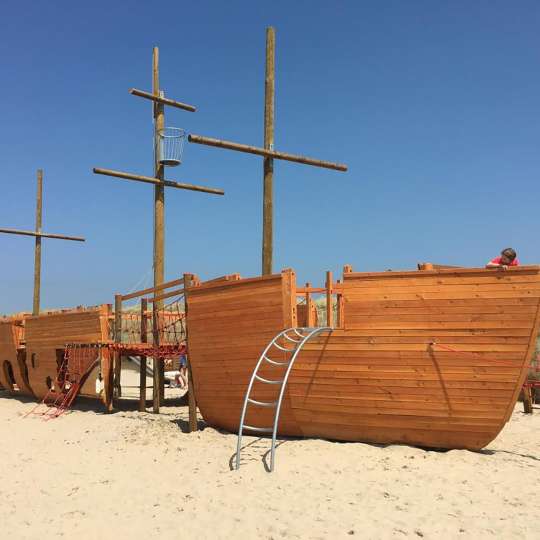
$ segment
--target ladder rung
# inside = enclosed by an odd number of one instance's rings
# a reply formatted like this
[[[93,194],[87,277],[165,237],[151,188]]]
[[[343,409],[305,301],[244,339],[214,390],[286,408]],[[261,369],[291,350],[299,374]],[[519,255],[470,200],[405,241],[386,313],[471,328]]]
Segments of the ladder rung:
[[[301,340],[297,340],[292,338],[289,336],[285,334],[283,334],[283,337],[292,342],[297,344],[301,342]]]
[[[291,349],[283,347],[274,342],[273,346],[274,345],[277,348],[283,351],[289,352],[293,352],[297,349],[295,348]]]
[[[264,407],[274,407],[277,405],[277,401],[271,402],[263,402],[251,399],[249,397],[247,401],[253,404]]]
[[[245,429],[253,431],[268,432],[272,432],[273,430],[273,428],[265,428],[253,426],[245,425],[245,423],[242,427],[242,429]]]
[[[271,359],[265,356],[264,355],[264,359],[270,363],[276,365],[287,365],[290,363],[288,362],[279,362]]]
[[[280,384],[284,381],[282,380],[271,380],[265,379],[257,375],[255,375],[255,379],[256,379],[262,382],[270,384]]]

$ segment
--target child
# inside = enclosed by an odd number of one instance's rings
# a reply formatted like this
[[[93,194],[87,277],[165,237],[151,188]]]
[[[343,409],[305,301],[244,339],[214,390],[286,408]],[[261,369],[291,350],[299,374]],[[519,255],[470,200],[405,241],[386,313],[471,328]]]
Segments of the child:
[[[501,256],[495,258],[486,264],[486,268],[500,268],[505,270],[510,266],[519,266],[519,261],[517,258],[515,250],[511,248],[506,248],[501,252]]]

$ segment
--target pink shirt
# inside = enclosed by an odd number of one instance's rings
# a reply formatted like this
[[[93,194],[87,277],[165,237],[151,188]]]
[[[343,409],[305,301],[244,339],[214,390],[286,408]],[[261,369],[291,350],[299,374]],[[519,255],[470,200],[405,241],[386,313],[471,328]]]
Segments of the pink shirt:
[[[490,261],[490,263],[495,264],[502,265],[502,258],[503,257],[499,256]],[[516,256],[516,258],[513,261],[507,264],[507,266],[518,266],[520,265],[519,261]]]

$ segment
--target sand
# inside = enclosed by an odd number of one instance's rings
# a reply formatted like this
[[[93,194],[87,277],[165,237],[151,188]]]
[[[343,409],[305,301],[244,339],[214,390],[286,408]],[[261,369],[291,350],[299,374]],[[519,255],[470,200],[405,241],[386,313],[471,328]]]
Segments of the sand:
[[[482,452],[456,451],[438,452],[403,446],[383,447],[358,443],[342,443],[319,440],[286,440],[277,450],[276,472],[267,473],[261,458],[269,446],[268,440],[248,437],[241,471],[230,470],[237,437],[202,425],[203,430],[193,434],[183,432],[187,424],[186,407],[163,407],[161,416],[127,410],[106,416],[95,410],[78,410],[46,423],[38,417],[22,418],[34,405],[0,393],[0,529],[2,539],[110,539],[260,538],[265,539],[298,538],[481,538],[527,539],[540,538],[540,523],[537,517],[540,479],[540,408],[532,415],[523,415],[518,404],[511,420],[497,439]]]

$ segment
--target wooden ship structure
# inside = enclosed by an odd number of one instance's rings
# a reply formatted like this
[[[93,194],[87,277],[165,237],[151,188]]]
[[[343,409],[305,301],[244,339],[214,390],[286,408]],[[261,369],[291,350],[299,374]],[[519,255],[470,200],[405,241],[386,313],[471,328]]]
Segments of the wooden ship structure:
[[[0,230],[36,237],[36,260],[33,315],[25,314],[0,319],[0,387],[13,394],[34,397],[43,405],[39,412],[48,420],[64,413],[79,395],[101,401],[106,411],[113,411],[122,395],[122,358],[139,358],[139,410],[147,410],[146,373],[152,366],[152,410],[157,413],[164,398],[164,364],[184,356],[188,358],[190,430],[197,429],[197,406],[207,425],[239,433],[237,467],[240,461],[241,437],[243,433],[272,435],[272,468],[276,436],[322,437],[336,440],[411,444],[425,447],[480,449],[494,439],[508,421],[524,383],[533,354],[540,325],[540,266],[525,266],[502,270],[424,266],[412,271],[356,272],[347,265],[338,281],[328,271],[322,287],[298,286],[294,270],[272,271],[274,159],[346,172],[346,165],[277,151],[274,147],[274,30],[267,29],[264,132],[264,148],[190,134],[186,139],[192,143],[262,156],[263,160],[263,217],[262,276],[244,279],[237,273],[203,282],[193,273],[164,283],[164,204],[165,186],[223,196],[223,190],[165,179],[165,166],[179,165],[185,132],[177,129],[169,136],[164,119],[164,105],[193,112],[196,108],[166,97],[159,85],[158,50],[154,48],[152,93],[131,88],[131,94],[152,101],[154,124],[154,176],[148,176],[95,167],[95,173],[154,185],[154,287],[115,296],[111,304],[42,313],[39,309],[39,284],[41,237],[84,240],[41,233],[40,183],[35,232]],[[176,146],[172,155],[164,155],[163,144],[171,137]]]
[[[189,357],[192,396],[207,424],[221,429],[269,432],[276,418],[276,398],[283,392],[277,434],[380,443],[402,443],[429,447],[480,449],[494,439],[508,420],[524,383],[534,350],[540,322],[540,266],[517,267],[504,271],[462,268],[364,273],[345,266],[342,278],[335,282],[328,272],[325,287],[297,286],[294,270],[244,280],[237,274],[202,282],[191,273],[157,291],[152,288],[122,298],[142,297],[140,315],[111,310],[111,305],[4,320],[0,324],[0,382],[7,390],[41,398],[79,386],[79,394],[100,399],[111,410],[119,381],[115,376],[122,355],[131,354],[161,362],[184,353]],[[146,310],[148,303],[167,297],[182,298],[177,311]],[[297,349],[294,337],[316,327],[322,330]],[[325,297],[326,321],[317,315],[314,302],[316,294]],[[104,390],[96,394],[96,380],[101,372]],[[290,350],[295,352],[294,366],[289,363]],[[257,366],[249,397],[245,396]],[[240,418],[247,397],[245,419]],[[258,363],[264,351],[266,359]]]

